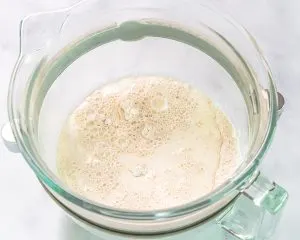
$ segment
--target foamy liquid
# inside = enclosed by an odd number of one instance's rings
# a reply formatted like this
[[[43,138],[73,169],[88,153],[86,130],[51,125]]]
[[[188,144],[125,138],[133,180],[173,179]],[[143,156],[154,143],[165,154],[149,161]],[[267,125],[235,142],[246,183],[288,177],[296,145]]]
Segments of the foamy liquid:
[[[187,203],[196,199],[210,192],[221,183],[230,177],[235,168],[238,156],[238,146],[233,127],[225,115],[213,104],[209,98],[198,91],[183,83],[169,78],[155,77],[132,77],[120,80],[97,90],[87,97],[70,115],[63,129],[59,140],[57,156],[57,166],[60,177],[72,190],[90,199],[109,206],[133,210],[150,210],[171,207]]]

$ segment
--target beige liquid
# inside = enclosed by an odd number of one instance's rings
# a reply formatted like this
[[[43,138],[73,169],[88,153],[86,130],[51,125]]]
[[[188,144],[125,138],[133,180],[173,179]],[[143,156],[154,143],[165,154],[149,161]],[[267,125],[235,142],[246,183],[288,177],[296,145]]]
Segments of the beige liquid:
[[[149,210],[165,208],[183,204],[194,200],[208,193],[230,177],[235,168],[238,156],[238,147],[233,128],[226,116],[218,108],[214,106],[210,99],[198,91],[183,83],[168,78],[156,77],[132,77],[123,79],[97,90],[87,97],[84,101],[69,117],[61,133],[58,146],[57,163],[60,177],[72,190],[94,201],[110,206],[134,210]]]

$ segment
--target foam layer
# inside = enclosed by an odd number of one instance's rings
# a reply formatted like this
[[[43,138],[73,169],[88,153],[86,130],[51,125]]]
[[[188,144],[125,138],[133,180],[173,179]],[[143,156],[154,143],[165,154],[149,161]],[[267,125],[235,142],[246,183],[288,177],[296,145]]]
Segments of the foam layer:
[[[87,97],[74,111],[69,117],[61,133],[58,146],[57,163],[58,171],[61,178],[70,188],[90,199],[110,206],[134,210],[149,210],[170,207],[183,204],[194,200],[208,193],[230,176],[235,167],[238,154],[237,143],[232,125],[224,114],[218,108],[214,106],[209,98],[187,85],[169,78],[153,77],[132,77],[123,79],[97,90]]]

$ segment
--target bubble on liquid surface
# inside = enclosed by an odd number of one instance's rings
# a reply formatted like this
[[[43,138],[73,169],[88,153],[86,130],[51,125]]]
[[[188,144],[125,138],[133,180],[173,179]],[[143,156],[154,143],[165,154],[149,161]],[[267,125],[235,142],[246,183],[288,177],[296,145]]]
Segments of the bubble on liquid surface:
[[[143,128],[141,133],[144,138],[149,139],[153,139],[155,135],[155,129],[153,125],[148,123],[146,123]]]
[[[167,98],[166,98],[163,96],[160,95],[158,96],[153,97],[153,99],[151,99],[151,106],[154,111],[158,112],[162,112],[167,110],[168,108],[168,103]]]
[[[139,164],[137,165],[132,169],[130,171],[132,175],[132,176],[137,177],[141,177],[146,175],[148,171],[148,169],[146,165],[144,164]]]

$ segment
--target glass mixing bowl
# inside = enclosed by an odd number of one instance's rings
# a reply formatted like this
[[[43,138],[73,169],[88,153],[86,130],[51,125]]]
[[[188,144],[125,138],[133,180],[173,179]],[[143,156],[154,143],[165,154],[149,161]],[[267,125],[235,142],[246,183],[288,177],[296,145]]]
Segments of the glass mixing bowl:
[[[119,0],[86,0],[72,7],[53,12],[40,13],[29,16],[22,21],[20,35],[20,55],[13,74],[9,90],[8,103],[10,124],[19,149],[49,195],[75,219],[86,227],[99,230],[99,234],[106,233],[105,238],[119,236],[138,236],[173,237],[179,236],[178,231],[184,229],[196,229],[190,226],[206,226],[208,230],[197,230],[194,236],[198,238],[205,235],[217,239],[265,239],[271,235],[287,198],[286,191],[260,174],[259,166],[267,149],[271,142],[279,112],[277,92],[270,71],[262,54],[254,40],[248,32],[228,18],[194,1],[137,1],[126,2]],[[233,176],[208,195],[182,206],[154,211],[139,212],[113,208],[93,202],[73,192],[59,179],[56,169],[56,150],[59,133],[68,115],[87,95],[100,86],[125,76],[154,75],[172,77],[188,83],[206,93],[228,116],[236,129],[241,150],[242,159]]]

